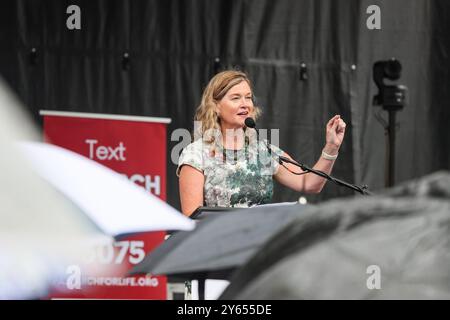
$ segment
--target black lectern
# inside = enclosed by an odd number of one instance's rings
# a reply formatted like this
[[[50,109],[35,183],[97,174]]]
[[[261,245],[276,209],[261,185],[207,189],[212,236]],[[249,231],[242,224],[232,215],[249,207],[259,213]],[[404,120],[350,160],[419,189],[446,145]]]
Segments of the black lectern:
[[[223,212],[238,210],[243,208],[223,207],[215,207],[199,206],[189,217],[196,220],[200,220],[208,216],[210,216]]]

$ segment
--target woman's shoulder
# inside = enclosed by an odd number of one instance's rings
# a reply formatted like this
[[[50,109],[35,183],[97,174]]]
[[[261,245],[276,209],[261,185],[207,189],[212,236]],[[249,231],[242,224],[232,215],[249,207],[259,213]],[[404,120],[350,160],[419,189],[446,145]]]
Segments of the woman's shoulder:
[[[183,161],[190,160],[194,159],[197,162],[203,162],[204,159],[206,155],[208,155],[210,148],[209,144],[205,142],[201,139],[197,139],[186,146],[182,151],[180,156],[179,163],[182,163]]]
[[[201,139],[197,139],[186,146],[183,150],[184,153],[193,153],[202,154],[205,149],[207,148],[207,144]]]
[[[186,164],[191,166],[197,169],[203,173],[204,167],[204,159],[203,155],[205,148],[205,144],[201,139],[197,139],[197,140],[187,145],[182,151],[180,156],[178,160],[178,166],[176,172],[177,176],[179,176],[180,172],[182,166]]]

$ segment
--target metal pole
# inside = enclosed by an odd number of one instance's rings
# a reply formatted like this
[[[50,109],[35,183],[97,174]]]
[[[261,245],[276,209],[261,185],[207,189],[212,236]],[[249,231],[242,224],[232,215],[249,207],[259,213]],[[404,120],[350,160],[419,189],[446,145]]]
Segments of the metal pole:
[[[390,187],[394,186],[395,182],[395,143],[396,135],[395,137],[396,127],[396,110],[389,110],[389,115],[388,136],[388,158],[387,156],[388,161],[387,165],[388,169],[387,174],[387,179],[386,187]]]

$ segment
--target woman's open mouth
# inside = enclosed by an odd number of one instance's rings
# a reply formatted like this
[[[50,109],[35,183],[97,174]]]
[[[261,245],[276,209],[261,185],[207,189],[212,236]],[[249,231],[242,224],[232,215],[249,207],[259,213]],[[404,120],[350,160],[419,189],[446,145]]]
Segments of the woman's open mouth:
[[[247,111],[243,111],[237,114],[239,116],[248,116],[249,114],[249,112]]]

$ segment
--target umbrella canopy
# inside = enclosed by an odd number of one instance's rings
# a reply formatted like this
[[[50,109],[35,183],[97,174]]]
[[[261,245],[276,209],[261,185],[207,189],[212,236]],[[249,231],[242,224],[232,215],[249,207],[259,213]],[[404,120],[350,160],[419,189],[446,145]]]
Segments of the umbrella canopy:
[[[449,230],[450,222],[450,173],[439,173],[391,190],[380,196],[332,201],[311,209],[275,236],[244,266],[237,272],[220,298],[225,299],[425,299],[450,298],[450,256],[449,252],[450,236]]]
[[[98,240],[112,242],[112,238],[106,235],[98,228],[94,222],[76,208],[51,186],[36,175],[23,156],[14,146],[15,141],[37,139],[37,133],[31,121],[21,112],[22,108],[19,104],[4,86],[0,80],[0,147],[1,151],[0,164],[0,299],[18,299],[37,298],[45,296],[53,282],[62,276],[66,276],[66,266],[73,263],[83,268],[82,257],[87,249]]]
[[[72,200],[75,205],[79,207],[101,228],[107,233],[113,235],[145,231],[172,230],[192,230],[196,223],[185,216],[155,196],[148,193],[116,172],[96,162],[76,153],[60,147],[49,144],[33,142],[20,143],[21,149],[25,154],[36,171],[46,180],[62,193]]]
[[[145,273],[170,275],[177,278],[188,279],[206,278],[215,279],[227,279],[234,270],[246,262],[260,247],[266,240],[301,214],[304,206],[298,205],[290,205],[281,207],[264,207],[217,213],[213,215],[208,215],[198,222],[196,229],[191,232],[177,232],[151,253],[130,272],[134,274]]]

